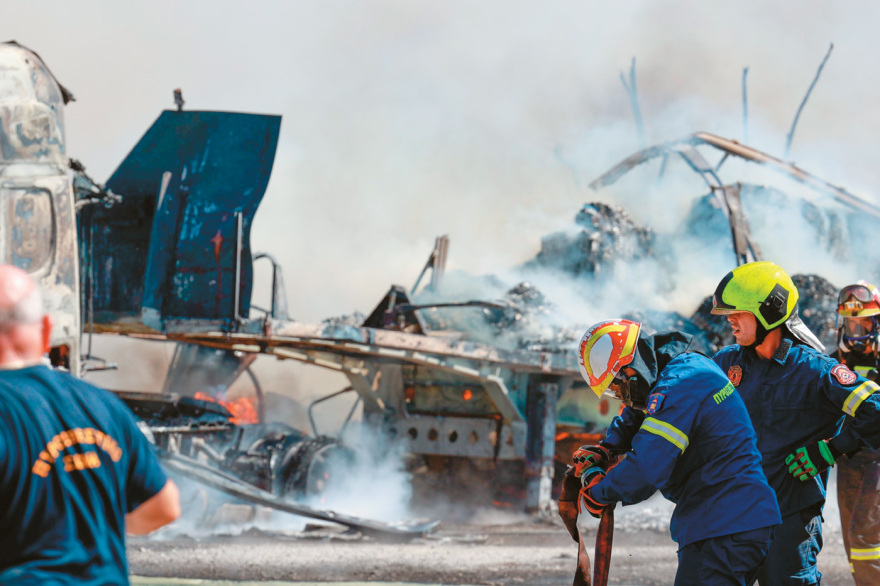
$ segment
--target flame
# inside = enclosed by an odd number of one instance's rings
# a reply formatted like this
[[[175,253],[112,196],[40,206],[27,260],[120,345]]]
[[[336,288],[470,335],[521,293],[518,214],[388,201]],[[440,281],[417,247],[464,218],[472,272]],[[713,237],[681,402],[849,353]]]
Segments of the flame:
[[[206,393],[196,392],[194,396],[195,399],[203,400],[213,402],[225,407],[232,415],[230,422],[237,424],[244,424],[259,423],[259,417],[253,399],[247,397],[243,397],[232,401],[228,401],[210,396]]]

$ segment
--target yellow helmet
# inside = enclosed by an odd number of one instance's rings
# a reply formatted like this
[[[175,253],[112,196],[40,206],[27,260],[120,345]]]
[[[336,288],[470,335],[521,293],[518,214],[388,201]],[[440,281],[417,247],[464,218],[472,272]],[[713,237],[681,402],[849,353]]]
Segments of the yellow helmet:
[[[601,396],[624,366],[632,362],[636,351],[636,343],[639,336],[640,324],[625,319],[604,320],[590,327],[580,341],[578,355],[579,369],[586,382],[597,396]]]
[[[750,312],[767,331],[785,323],[795,310],[799,297],[797,289],[789,275],[778,265],[767,261],[759,261],[742,265],[731,271],[722,279],[713,295],[711,314],[727,314],[743,311]]]

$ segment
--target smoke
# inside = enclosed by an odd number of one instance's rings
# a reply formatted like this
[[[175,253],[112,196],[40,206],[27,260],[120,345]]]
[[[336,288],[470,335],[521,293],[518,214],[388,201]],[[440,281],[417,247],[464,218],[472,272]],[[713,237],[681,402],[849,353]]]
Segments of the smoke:
[[[345,445],[352,447],[356,453],[354,461],[338,459],[330,473],[331,481],[326,491],[307,499],[305,503],[317,508],[354,515],[362,518],[387,522],[404,521],[412,517],[409,507],[412,491],[410,475],[405,469],[404,452],[400,444],[391,443],[377,431],[366,426],[357,426],[349,428],[341,439]]]
[[[187,109],[224,109],[284,115],[275,171],[252,232],[252,247],[278,255],[286,271],[292,315],[309,322],[357,309],[365,313],[392,282],[408,284],[415,278],[436,234],[451,235],[450,267],[482,275],[533,258],[542,236],[557,230],[560,222],[594,196],[584,187],[592,178],[639,146],[628,101],[618,77],[636,56],[637,88],[649,143],[671,139],[701,129],[742,139],[741,70],[748,65],[749,133],[753,145],[779,155],[795,112],[831,40],[836,47],[799,122],[791,156],[820,176],[859,190],[879,183],[872,143],[880,128],[880,114],[874,114],[879,85],[864,73],[877,58],[871,25],[880,8],[867,1],[831,6],[813,3],[795,8],[756,2],[700,6],[685,2],[638,2],[608,6],[570,2],[538,7],[524,2],[461,4],[332,1],[314,5],[276,2],[241,10],[237,3],[137,2],[98,11],[59,4],[46,12],[14,0],[4,10],[15,29],[5,34],[35,48],[78,99],[67,111],[68,153],[84,161],[95,178],[107,177],[162,108],[172,107],[171,90],[182,86]],[[611,202],[660,216],[668,205],[634,192]]]
[[[307,529],[307,525],[311,523],[309,519],[268,508],[244,503],[226,494],[184,477],[174,475],[173,479],[180,489],[182,515],[174,522],[151,534],[151,538],[157,540],[174,540],[182,536],[195,539],[216,537],[222,535],[240,535],[253,531],[258,531],[274,533],[299,534]]]

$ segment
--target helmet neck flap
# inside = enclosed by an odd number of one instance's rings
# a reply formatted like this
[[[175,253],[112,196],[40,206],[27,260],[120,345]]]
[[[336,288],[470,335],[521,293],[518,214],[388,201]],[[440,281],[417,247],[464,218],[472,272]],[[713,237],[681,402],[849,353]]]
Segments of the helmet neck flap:
[[[646,409],[647,399],[655,386],[660,373],[673,358],[687,351],[694,336],[677,331],[662,331],[649,336],[641,332],[636,346],[635,356],[628,366],[637,373],[630,377],[630,397],[635,408]]]

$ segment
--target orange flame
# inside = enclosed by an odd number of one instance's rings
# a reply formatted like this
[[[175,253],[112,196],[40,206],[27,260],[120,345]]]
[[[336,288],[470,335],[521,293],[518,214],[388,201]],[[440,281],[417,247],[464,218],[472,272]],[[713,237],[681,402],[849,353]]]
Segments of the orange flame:
[[[259,423],[259,417],[253,399],[245,397],[230,401],[212,397],[206,393],[196,392],[194,396],[195,399],[203,400],[213,402],[225,407],[232,415],[230,422],[237,424]]]

